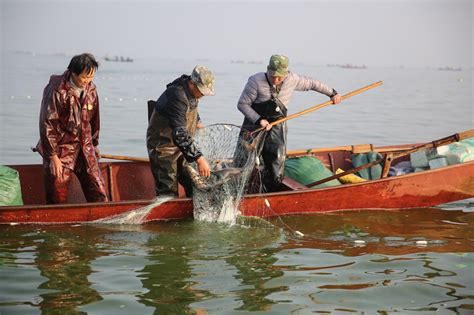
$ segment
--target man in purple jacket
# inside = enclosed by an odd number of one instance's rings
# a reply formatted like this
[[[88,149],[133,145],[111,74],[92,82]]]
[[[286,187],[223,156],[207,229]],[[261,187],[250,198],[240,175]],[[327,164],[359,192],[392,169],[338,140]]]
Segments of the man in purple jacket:
[[[72,172],[76,175],[80,182],[86,198],[88,202],[108,201],[103,178],[100,171],[98,163],[99,154],[98,145],[100,127],[99,102],[96,86],[92,81],[98,67],[98,63],[93,55],[85,53],[72,58],[66,71],[61,75],[52,75],[49,82],[44,90],[40,113],[39,125],[40,139],[36,148],[43,158],[45,193],[46,191],[46,203],[66,203]]]

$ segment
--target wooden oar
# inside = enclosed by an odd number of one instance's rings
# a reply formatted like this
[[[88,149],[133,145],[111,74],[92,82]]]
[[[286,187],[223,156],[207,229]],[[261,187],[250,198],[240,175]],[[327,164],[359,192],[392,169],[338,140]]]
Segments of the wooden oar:
[[[457,142],[467,138],[474,137],[474,129],[473,129],[462,132],[437,140],[423,144],[417,146],[411,149],[405,150],[398,152],[391,152],[386,154],[385,158],[374,161],[346,171],[317,181],[306,186],[310,188],[332,180],[337,179],[346,175],[351,174],[378,164],[384,162],[384,168],[382,172],[382,178],[386,177],[391,163],[395,159],[421,150],[435,148],[455,142]]]
[[[272,126],[283,122],[303,115],[316,110],[327,106],[332,104],[332,101],[327,101],[323,103],[312,107],[294,114],[288,116],[271,123]],[[142,158],[136,157],[124,156],[105,154],[101,154],[102,158],[118,160],[123,160],[141,162],[149,162],[149,158]],[[384,81],[379,81],[377,82],[362,88],[355,90],[344,95],[342,97],[343,100],[371,89],[381,85]],[[148,114],[149,118],[151,114],[151,109],[153,105],[153,101],[148,101],[149,116]],[[251,133],[251,135],[255,133],[264,129],[265,128],[259,128]]]
[[[149,162],[149,159],[147,158],[136,157],[126,156],[115,155],[105,154],[101,154],[101,158],[117,160],[122,160],[140,162]]]
[[[330,100],[321,104],[314,106],[302,111],[293,114],[275,121],[270,124],[272,126],[279,124],[288,120],[293,119],[314,111],[333,104],[331,100]],[[371,89],[379,86],[383,84],[383,81],[379,81],[359,89],[350,92],[342,96],[343,100],[351,97]],[[264,129],[263,127],[262,127],[250,133],[250,135],[252,135]]]
[[[404,145],[405,146],[382,147],[377,147],[371,144],[359,144],[357,145],[350,145],[342,146],[327,148],[315,148],[303,150],[293,150],[287,151],[287,156],[305,155],[313,153],[329,152],[336,151],[349,151],[355,154],[360,153],[364,153],[368,152],[375,151],[382,153],[388,152],[401,151],[411,149],[418,146],[414,144],[410,146]]]
[[[300,155],[304,155],[312,153],[326,152],[335,151],[350,151],[354,153],[363,153],[371,151],[385,152],[390,151],[394,151],[407,150],[406,148],[402,149],[397,147],[385,149],[381,147],[375,147],[369,144],[365,144],[363,145],[351,145],[335,147],[327,148],[315,148],[304,150],[297,150],[287,151],[288,156]],[[149,158],[126,156],[106,154],[101,154],[101,158],[107,159],[118,160],[132,161],[139,162],[149,162]],[[231,163],[232,161],[230,158],[225,160],[216,160],[215,163],[219,163],[224,162]]]
[[[382,178],[386,177],[389,171],[390,166],[392,161],[397,158],[413,153],[420,150],[436,148],[440,146],[446,145],[451,143],[460,141],[467,138],[474,137],[474,129],[473,129],[462,132],[437,140],[424,144],[418,146],[412,149],[401,152],[395,153],[387,153],[384,159],[384,167],[382,173]]]
[[[395,151],[395,153],[391,153],[394,159],[414,152],[419,150],[443,145],[462,140],[467,138],[474,137],[474,129],[466,131],[438,140],[417,146],[410,149],[389,148],[383,151],[386,152]],[[351,151],[355,152],[354,148],[358,146],[342,146],[340,147],[327,148],[303,150],[288,151],[288,155],[295,155],[330,151],[341,150]],[[148,158],[137,157],[105,154],[101,154],[101,157],[106,159],[121,160],[140,162],[149,162]],[[353,173],[365,168],[381,163],[384,160],[379,160],[362,166],[362,168],[352,169],[343,173],[337,174],[337,178],[341,177],[348,174]],[[361,145],[365,148],[371,145]],[[367,152],[367,150],[360,150],[360,152]],[[375,147],[376,151],[379,148]],[[327,180],[332,180],[332,178]]]

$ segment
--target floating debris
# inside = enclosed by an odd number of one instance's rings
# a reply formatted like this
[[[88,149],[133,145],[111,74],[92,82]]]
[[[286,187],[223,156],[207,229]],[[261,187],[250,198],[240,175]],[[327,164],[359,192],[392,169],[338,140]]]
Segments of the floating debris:
[[[297,230],[294,232],[299,236],[304,237],[304,234],[301,232]]]
[[[267,207],[270,208],[270,204],[267,198],[266,200],[265,198],[264,202]]]
[[[442,220],[441,222],[449,224],[458,225],[468,225],[468,223],[462,222],[456,222],[448,220]]]

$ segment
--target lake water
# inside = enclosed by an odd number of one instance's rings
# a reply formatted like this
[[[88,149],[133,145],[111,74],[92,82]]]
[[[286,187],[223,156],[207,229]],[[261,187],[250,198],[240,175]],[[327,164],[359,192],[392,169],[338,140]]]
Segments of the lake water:
[[[124,225],[0,226],[0,314],[237,314],[258,312],[268,314],[382,314],[396,313],[445,314],[472,314],[474,310],[473,294],[474,286],[474,206],[471,200],[433,208],[404,211],[367,211],[274,218],[271,225],[229,226],[186,221],[157,223],[136,226]],[[289,150],[366,143],[384,145],[430,141],[473,128],[473,94],[472,69],[460,71],[439,71],[435,69],[371,68],[360,70],[294,63],[290,66],[295,72],[312,76],[345,93],[380,80],[385,81],[382,86],[347,100],[339,105],[327,107],[289,122]],[[204,64],[215,71],[217,96],[202,99],[200,106],[201,118],[205,124],[223,122],[241,124],[242,116],[236,109],[236,103],[248,76],[265,68],[266,56],[262,63],[232,63],[228,60],[136,60],[132,63],[102,62],[95,81],[100,94],[102,127],[100,146],[103,153],[145,157],[146,101],[159,96],[168,82],[183,73],[189,73],[195,64]],[[70,56],[47,56],[7,53],[2,56],[0,122],[0,164],[40,163],[40,158],[28,149],[38,141],[38,114],[42,91],[51,73],[62,73],[70,60]],[[289,108],[290,114],[324,102],[328,98],[313,92],[296,92]]]
[[[288,122],[289,127],[288,146],[289,150],[368,143],[379,145],[426,142],[472,128],[474,124],[472,69],[461,71],[441,71],[434,69],[385,68],[370,68],[361,70],[299,64],[295,62],[290,68],[297,73],[311,76],[335,88],[343,94],[381,80],[383,85],[349,99],[338,105],[324,108]],[[266,57],[261,64],[251,63],[232,63],[228,60],[136,60],[132,63],[108,62],[102,61],[95,80],[101,101],[101,129],[100,148],[103,153],[146,157],[145,135],[147,124],[147,100],[152,99],[156,100],[169,82],[183,73],[189,73],[196,64],[204,64],[215,72],[216,96],[203,98],[200,104],[200,115],[205,125],[224,122],[241,125],[243,117],[236,107],[237,101],[249,76],[266,68]],[[52,73],[62,73],[70,60],[70,56],[40,56],[5,54],[2,59],[0,121],[0,164],[19,164],[40,162],[39,156],[29,150],[38,141],[38,117],[43,89]],[[326,101],[327,97],[321,94],[312,92],[295,92],[289,106],[289,115]]]

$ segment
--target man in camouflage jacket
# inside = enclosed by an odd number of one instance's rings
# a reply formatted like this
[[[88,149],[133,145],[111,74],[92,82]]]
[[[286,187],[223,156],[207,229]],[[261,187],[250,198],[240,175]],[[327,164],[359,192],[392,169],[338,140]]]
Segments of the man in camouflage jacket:
[[[187,196],[192,196],[192,179],[186,169],[186,163],[196,162],[198,170],[200,176],[210,177],[210,165],[194,142],[194,134],[199,124],[198,105],[199,99],[205,96],[214,95],[214,78],[212,72],[203,66],[196,66],[193,70],[191,75],[183,75],[167,85],[166,89],[161,95],[156,102],[150,101],[153,106],[153,111],[149,120],[146,139],[151,168],[155,181],[156,195],[178,195],[178,182],[184,187]]]

